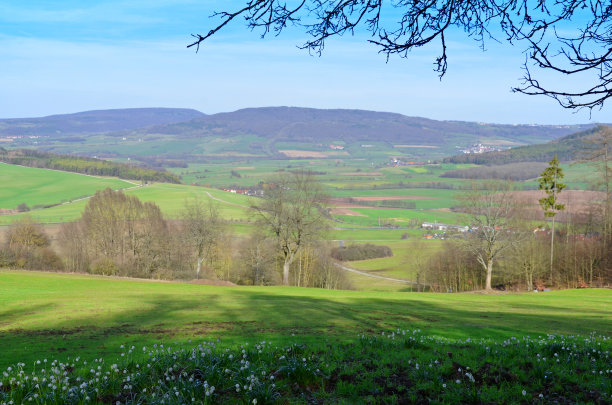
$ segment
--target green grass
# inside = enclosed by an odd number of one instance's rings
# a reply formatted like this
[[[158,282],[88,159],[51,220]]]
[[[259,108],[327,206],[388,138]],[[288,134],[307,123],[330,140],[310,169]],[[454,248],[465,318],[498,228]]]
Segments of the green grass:
[[[347,262],[345,264],[350,267],[368,272],[374,274],[388,277],[415,281],[418,270],[424,268],[428,258],[437,252],[442,248],[442,241],[436,240],[426,240],[417,239],[413,240],[386,242],[372,242],[376,244],[382,244],[388,246],[392,249],[393,256],[389,257]]]
[[[100,359],[71,358],[69,362],[43,359],[28,365],[21,363],[4,371],[0,379],[0,402],[5,403],[55,403],[86,404],[109,403],[140,404],[174,403],[211,404],[281,404],[336,403],[340,404],[457,403],[605,403],[612,396],[609,382],[610,342],[603,336],[554,336],[500,340],[449,340],[425,334],[419,330],[397,328],[376,334],[364,333],[344,344],[306,345],[297,338],[295,343],[278,347],[268,340],[225,349],[219,342],[201,341],[197,344],[179,345],[125,346],[115,364]]]
[[[284,287],[218,287],[178,283],[125,280],[79,275],[16,271],[0,271],[0,345],[3,349],[0,367],[20,361],[29,363],[43,356],[56,357],[75,356],[112,358],[118,354],[120,344],[150,345],[161,342],[223,338],[228,344],[265,339],[280,343],[289,342],[294,334],[303,342],[320,343],[328,339],[343,341],[361,332],[400,327],[421,328],[429,334],[453,338],[491,338],[500,339],[516,336],[552,333],[577,334],[595,331],[608,336],[612,333],[612,292],[608,290],[577,290],[535,294],[480,295],[474,294],[411,294],[387,292],[334,291]]]
[[[25,203],[31,208],[37,205],[50,205],[68,201],[93,194],[98,190],[108,187],[115,189],[133,187],[134,185],[128,182],[114,178],[102,178],[73,173],[43,169],[25,167],[0,163],[0,208],[15,209],[20,203]]]
[[[124,192],[138,197],[143,201],[151,201],[156,203],[168,218],[177,218],[184,207],[186,201],[195,198],[209,199],[208,193],[220,201],[216,201],[221,215],[228,220],[247,220],[253,217],[248,208],[253,202],[253,198],[213,189],[206,189],[202,187],[162,183],[156,183],[143,187],[128,190]],[[38,222],[48,223],[73,221],[79,219],[88,200],[83,200],[69,204],[43,209],[34,210],[28,213]],[[23,214],[5,215],[0,220],[4,223],[9,223]]]

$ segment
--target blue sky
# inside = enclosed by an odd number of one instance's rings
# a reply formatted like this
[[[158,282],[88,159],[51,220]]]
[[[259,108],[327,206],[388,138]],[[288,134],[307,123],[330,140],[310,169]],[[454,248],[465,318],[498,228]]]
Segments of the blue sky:
[[[297,30],[263,40],[238,22],[206,44],[198,53],[185,47],[191,41],[190,33],[205,33],[215,21],[208,18],[216,9],[239,7],[240,1],[181,0],[115,1],[0,1],[0,118],[39,116],[96,109],[139,107],[177,107],[194,108],[206,113],[232,111],[240,108],[283,105],[323,108],[354,108],[393,112],[436,119],[507,123],[561,124],[612,121],[612,109],[609,105],[601,111],[573,113],[563,109],[550,99],[510,93],[510,87],[519,85],[524,57],[519,49],[490,42],[486,52],[482,52],[476,43],[459,35],[449,39],[449,71],[441,83],[433,69],[437,47],[428,47],[412,52],[409,59],[391,58],[388,63],[362,35],[329,41],[322,57],[312,56],[296,47],[306,38]]]

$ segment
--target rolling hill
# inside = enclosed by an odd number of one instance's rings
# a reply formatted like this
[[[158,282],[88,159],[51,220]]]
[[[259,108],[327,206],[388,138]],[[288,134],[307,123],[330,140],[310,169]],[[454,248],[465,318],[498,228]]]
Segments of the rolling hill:
[[[118,131],[134,129],[155,125],[177,123],[205,115],[198,111],[190,109],[162,108],[134,108],[127,109],[98,110],[34,118],[0,119],[0,137],[13,135],[20,136],[54,136],[59,137],[71,135],[81,135],[89,133],[96,133]]]
[[[289,155],[282,150],[328,151],[328,145],[338,143],[345,149],[341,153],[357,157],[379,150],[382,158],[416,152],[422,157],[439,158],[454,153],[457,147],[464,147],[477,142],[492,145],[515,146],[546,142],[580,131],[591,129],[593,125],[508,125],[455,121],[439,121],[393,113],[358,110],[334,109],[328,110],[292,107],[246,108],[232,112],[207,115],[194,110],[176,109],[134,109],[95,111],[38,118],[0,120],[0,141],[9,148],[27,147],[58,153],[117,158],[155,159],[161,158],[184,162],[231,156],[249,156],[255,158],[277,157],[283,159]],[[375,144],[367,151],[361,149],[361,144]]]
[[[327,110],[291,107],[246,108],[233,112],[201,116],[185,122],[153,126],[136,132],[144,134],[165,134],[185,138],[214,136],[229,137],[239,135],[254,135],[279,141],[323,142],[337,140],[348,142],[361,141],[382,141],[392,143],[416,143],[438,146],[456,142],[457,139],[469,138],[473,140],[493,138],[522,143],[531,143],[535,140],[551,140],[590,127],[586,125],[558,126],[508,125],[453,121],[439,121],[417,117],[410,117],[395,113],[339,109]]]
[[[517,162],[549,162],[555,154],[562,161],[571,161],[579,158],[580,151],[584,149],[584,142],[596,135],[600,129],[598,127],[565,136],[559,139],[544,143],[518,147],[503,151],[478,154],[465,154],[455,156],[445,159],[445,162],[454,163],[494,164],[496,165]]]

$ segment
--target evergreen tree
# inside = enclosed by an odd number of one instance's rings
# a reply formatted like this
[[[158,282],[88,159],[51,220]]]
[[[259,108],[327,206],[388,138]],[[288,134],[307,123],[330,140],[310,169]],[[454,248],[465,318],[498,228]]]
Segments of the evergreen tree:
[[[550,282],[553,283],[553,271],[554,249],[555,219],[555,215],[566,207],[559,203],[559,193],[567,186],[560,181],[564,176],[562,169],[559,167],[559,163],[556,154],[553,159],[549,162],[549,166],[543,171],[539,178],[539,189],[545,192],[547,195],[539,200],[540,205],[544,211],[544,216],[552,219],[551,232],[550,267]]]

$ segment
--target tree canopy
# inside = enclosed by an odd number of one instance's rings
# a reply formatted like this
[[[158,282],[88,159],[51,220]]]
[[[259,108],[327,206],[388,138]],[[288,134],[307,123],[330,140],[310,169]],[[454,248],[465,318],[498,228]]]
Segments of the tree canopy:
[[[378,0],[243,0],[242,6],[232,11],[219,11],[213,15],[221,20],[205,34],[192,34],[195,39],[188,47],[198,47],[206,40],[240,17],[245,20],[248,28],[261,30],[262,36],[272,33],[278,35],[289,26],[297,26],[310,37],[300,48],[320,54],[329,38],[354,33],[358,29],[366,31],[372,37],[367,41],[378,47],[380,52],[389,56],[396,55],[406,58],[411,50],[433,43],[439,43],[439,54],[435,60],[435,69],[442,78],[448,69],[447,38],[457,30],[463,31],[466,37],[476,40],[484,50],[486,41],[506,42],[521,47],[525,54],[523,84],[512,91],[533,95],[543,95],[551,97],[563,107],[573,109],[602,107],[605,101],[612,96],[612,3],[599,0],[557,0],[553,2],[518,0],[419,1],[397,0],[389,3]],[[579,78],[581,86],[571,87],[556,80],[547,85],[540,79],[538,71],[549,71],[562,76],[573,76]]]

